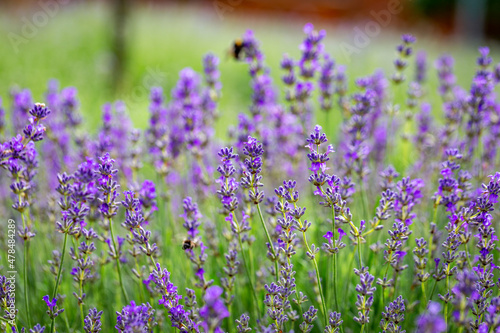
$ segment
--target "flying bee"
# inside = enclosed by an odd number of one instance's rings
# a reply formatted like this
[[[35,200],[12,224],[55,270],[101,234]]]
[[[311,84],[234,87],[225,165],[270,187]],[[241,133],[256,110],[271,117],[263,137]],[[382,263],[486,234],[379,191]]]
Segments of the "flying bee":
[[[240,60],[240,55],[243,49],[244,45],[243,41],[241,38],[237,38],[233,43],[231,50],[229,50],[229,53],[234,59],[239,60]]]
[[[188,238],[184,239],[182,246],[182,248],[184,251],[189,249],[191,250],[199,246],[200,239],[196,237],[197,238],[192,239]]]

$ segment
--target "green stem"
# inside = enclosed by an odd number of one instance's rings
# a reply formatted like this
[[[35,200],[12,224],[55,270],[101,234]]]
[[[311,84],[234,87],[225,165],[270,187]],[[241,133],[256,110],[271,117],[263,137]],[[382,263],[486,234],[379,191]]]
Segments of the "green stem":
[[[143,291],[141,278],[139,278],[137,282],[138,282],[139,291],[140,297],[141,302],[144,302],[144,296]],[[136,268],[138,274],[142,275],[140,271],[140,268],[138,262],[137,257],[134,257],[135,264]]]
[[[28,258],[29,244],[26,242],[29,241],[25,239],[23,245],[24,249],[23,253],[24,257],[23,268],[24,293],[25,309],[26,310],[27,320],[29,327],[31,327],[31,319],[29,303],[28,280]],[[25,218],[24,213],[21,213],[21,216],[23,224],[23,231],[26,227],[26,222]],[[19,202],[21,202],[21,199],[19,194]]]
[[[436,286],[438,281],[436,279],[433,286],[433,287],[431,291],[431,293],[427,302],[427,304],[430,302],[433,296]]]
[[[278,277],[279,273],[278,266],[277,258],[277,254],[274,248],[274,246],[269,233],[262,214],[259,203],[258,205],[257,203],[257,207],[261,223],[264,229],[269,243],[274,257],[275,257],[275,262],[274,260],[275,266],[275,278],[276,284],[278,281]]]
[[[31,327],[31,317],[29,303],[28,281],[28,275],[27,271],[28,267],[28,262],[27,264],[28,259],[29,243],[28,245],[27,240],[25,240],[24,243],[24,263],[23,267],[24,283],[24,290],[25,306],[27,317],[27,319],[29,327]]]
[[[116,244],[116,243],[113,231],[113,225],[111,219],[112,218],[108,218],[110,233],[116,257],[117,271],[121,290],[122,294],[123,295],[125,304],[129,303],[128,302],[128,297],[126,291],[124,287],[123,282],[121,271],[120,259],[119,250]]]
[[[85,326],[84,319],[85,315],[84,314],[83,302],[78,302],[80,303],[79,305],[81,317],[82,330],[83,330]],[[79,285],[80,291],[80,297],[83,297],[83,283],[81,279],[80,280]]]
[[[429,232],[429,244],[428,259],[428,263],[430,263],[432,258],[433,246],[433,234]],[[436,225],[437,227],[437,214],[438,206],[436,203],[434,206],[433,219],[433,221]],[[430,228],[430,222],[429,224],[429,230]]]
[[[61,261],[59,267],[55,286],[54,287],[52,295],[52,299],[56,298],[60,282],[62,269],[63,266],[66,249],[68,233],[66,232],[64,235],[63,246],[61,256]],[[50,331],[51,333],[55,332],[55,318],[52,318]]]
[[[425,282],[422,282],[421,285],[421,287],[423,295],[424,300],[427,299],[425,286]]]
[[[260,320],[260,308],[259,303],[253,283],[251,278],[250,273],[249,267],[245,256],[242,242],[241,238],[241,234],[238,234],[238,240],[240,247],[243,260],[247,277],[249,281],[250,287],[251,288],[256,307],[257,307],[257,316]]]
[[[313,256],[312,259],[313,262],[315,267],[316,277],[320,294],[321,301],[322,305],[322,309],[324,321],[324,324],[326,327],[327,323],[327,318],[328,314],[326,308],[326,304],[322,286],[321,281],[319,270],[316,258],[311,249],[308,243],[306,233],[302,228],[303,225],[301,219],[298,219],[297,221],[299,225],[302,230],[303,239],[306,246],[307,251]],[[297,208],[297,206],[295,202],[293,207]],[[259,211],[260,213],[260,208]]]
[[[327,316],[328,314],[326,309],[326,305],[322,288],[321,282],[320,275],[316,259],[313,259],[313,261],[315,268],[316,276],[318,283],[319,290],[322,303],[322,309],[324,320],[325,327],[327,324]]]
[[[385,289],[387,288],[383,287],[382,290],[382,308],[384,307],[386,303],[385,302]],[[386,282],[387,277],[389,268],[390,266],[389,262],[387,262],[387,266],[384,276],[384,282]]]
[[[468,242],[467,242],[465,243],[464,243],[466,258],[469,268],[472,271],[473,270],[469,255],[468,244]]]
[[[445,305],[444,314],[446,327],[448,331],[448,303],[450,302],[446,302]],[[447,275],[446,280],[446,287],[448,294],[449,292],[449,275]]]
[[[358,235],[357,246],[358,257],[359,261],[360,269],[362,269],[363,265],[362,265],[361,248],[361,244],[360,246],[361,240],[360,242],[360,238]]]

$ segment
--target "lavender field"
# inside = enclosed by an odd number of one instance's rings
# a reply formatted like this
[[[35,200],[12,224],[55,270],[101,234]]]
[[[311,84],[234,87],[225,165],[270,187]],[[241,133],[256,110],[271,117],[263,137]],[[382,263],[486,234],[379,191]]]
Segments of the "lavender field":
[[[376,63],[347,62],[331,55],[322,25],[308,23],[294,33],[302,41],[275,63],[267,58],[258,34],[248,30],[228,43],[231,55],[208,52],[189,67],[178,69],[170,90],[161,83],[134,97],[105,104],[97,111],[81,102],[78,85],[61,85],[57,79],[44,78],[44,87],[16,87],[0,92],[0,204],[1,226],[0,286],[1,330],[7,332],[51,333],[56,332],[343,332],[500,332],[500,279],[497,237],[500,184],[500,100],[500,62],[494,48],[480,47],[463,69],[463,54],[439,53],[419,45],[419,35],[406,33],[385,42],[390,51]],[[239,84],[222,84],[229,65]],[[471,77],[459,76],[469,69]]]

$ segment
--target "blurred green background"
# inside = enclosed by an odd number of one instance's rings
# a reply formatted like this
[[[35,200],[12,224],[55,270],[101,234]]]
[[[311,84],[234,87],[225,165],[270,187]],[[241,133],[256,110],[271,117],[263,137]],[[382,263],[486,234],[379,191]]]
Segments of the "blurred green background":
[[[418,18],[419,13],[434,10],[425,1],[399,4],[403,10],[364,45],[351,55],[346,54],[346,45],[355,46],[356,29],[364,31],[367,23],[375,20],[371,11],[379,12],[387,9],[387,1],[374,1],[379,4],[374,7],[361,6],[355,14],[334,16],[322,15],[298,8],[294,11],[256,10],[253,2],[231,1],[235,6],[214,8],[216,2],[128,3],[124,32],[124,60],[120,79],[114,83],[113,74],[116,56],[114,52],[116,17],[116,6],[110,2],[75,2],[68,0],[45,0],[18,6],[4,4],[0,15],[0,92],[6,106],[10,103],[9,92],[12,87],[31,88],[36,100],[43,101],[48,79],[57,78],[62,86],[75,86],[78,90],[86,128],[91,131],[99,125],[101,104],[118,99],[126,101],[132,119],[137,127],[142,128],[146,125],[149,90],[151,86],[163,86],[168,96],[182,68],[191,67],[198,71],[202,70],[201,61],[204,54],[210,51],[221,57],[220,67],[223,86],[223,95],[220,106],[221,117],[217,125],[218,134],[224,136],[228,124],[233,124],[237,114],[247,109],[250,89],[246,66],[227,57],[231,42],[247,29],[253,29],[262,46],[275,81],[279,84],[281,73],[279,63],[284,52],[298,58],[303,26],[306,22],[313,22],[317,28],[327,30],[326,50],[334,56],[338,64],[346,65],[351,86],[355,77],[372,73],[377,68],[383,68],[388,75],[392,72],[395,46],[401,32],[412,32],[419,38],[415,51],[424,49],[428,52],[431,86],[436,80],[433,63],[439,53],[448,52],[455,56],[459,83],[467,87],[475,69],[476,47],[484,43],[493,47],[493,57],[497,54],[498,42],[486,36],[486,26],[479,39],[452,38],[454,33],[429,16]],[[441,7],[434,3],[436,13],[440,13]]]

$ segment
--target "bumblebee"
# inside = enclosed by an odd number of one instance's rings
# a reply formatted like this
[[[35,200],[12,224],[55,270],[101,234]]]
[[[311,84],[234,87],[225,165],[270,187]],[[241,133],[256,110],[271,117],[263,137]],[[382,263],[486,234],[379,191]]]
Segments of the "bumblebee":
[[[234,59],[239,60],[240,60],[240,56],[244,46],[243,40],[240,38],[239,38],[234,41],[231,51],[230,49],[230,52],[231,55]]]
[[[191,239],[187,238],[183,241],[182,248],[184,251],[189,249],[191,250],[199,246],[199,239]]]

